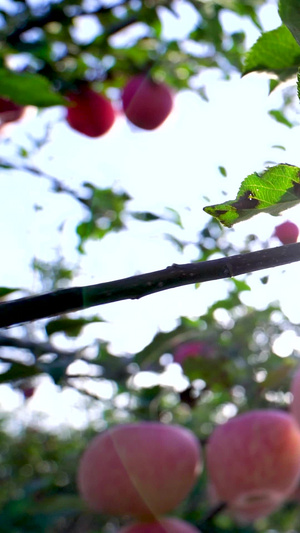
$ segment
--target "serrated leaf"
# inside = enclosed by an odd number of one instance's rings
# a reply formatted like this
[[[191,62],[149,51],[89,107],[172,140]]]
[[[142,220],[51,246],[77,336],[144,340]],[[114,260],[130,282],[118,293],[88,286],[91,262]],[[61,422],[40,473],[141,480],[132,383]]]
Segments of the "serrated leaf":
[[[285,80],[296,74],[300,63],[300,47],[286,26],[282,25],[274,30],[262,34],[246,55],[243,71],[243,75],[255,71],[262,71],[274,73],[280,80]]]
[[[20,105],[31,105],[39,107],[46,107],[60,105],[67,105],[66,101],[59,93],[55,93],[48,79],[40,75],[26,72],[19,73],[4,69],[0,69],[0,96],[7,98]]]
[[[300,45],[300,19],[299,0],[281,0],[279,3],[279,14],[282,20],[287,27],[290,31],[299,45]]]
[[[224,202],[225,203],[205,207],[204,211],[217,219],[225,226],[230,227],[238,222],[246,220],[251,218],[258,213],[267,213],[277,217],[283,210],[293,207],[300,202],[300,171],[299,167],[285,164],[281,164],[270,168],[265,171],[260,175],[256,173],[252,174],[246,178],[242,183],[235,200]]]

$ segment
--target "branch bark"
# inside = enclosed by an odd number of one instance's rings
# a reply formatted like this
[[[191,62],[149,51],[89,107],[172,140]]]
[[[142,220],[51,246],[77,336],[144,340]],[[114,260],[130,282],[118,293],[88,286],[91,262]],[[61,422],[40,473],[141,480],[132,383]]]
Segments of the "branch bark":
[[[191,264],[174,264],[162,270],[109,282],[88,286],[63,289],[37,296],[22,298],[0,304],[0,327],[6,327],[29,321],[40,319],[74,311],[82,310],[91,307],[128,299],[137,299],[154,293],[181,286],[208,281],[232,277],[251,272],[300,261],[300,243],[296,243],[269,249]]]

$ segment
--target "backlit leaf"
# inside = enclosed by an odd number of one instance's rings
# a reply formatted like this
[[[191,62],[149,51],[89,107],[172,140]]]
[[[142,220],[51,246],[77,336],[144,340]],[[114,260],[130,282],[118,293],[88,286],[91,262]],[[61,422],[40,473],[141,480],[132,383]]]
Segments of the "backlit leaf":
[[[281,18],[284,23],[288,28],[300,46],[300,19],[299,0],[281,0],[279,4],[279,14]]]
[[[19,73],[4,69],[0,69],[0,95],[11,100],[16,103],[22,105],[31,105],[39,107],[45,107],[59,105],[66,105],[66,101],[64,99],[59,93],[55,93],[48,79],[40,75],[24,72]]]
[[[217,219],[225,226],[230,227],[236,223],[242,221],[249,219],[259,213],[268,213],[274,216],[278,215],[284,210],[295,206],[300,200],[300,171],[299,167],[285,164],[281,164],[276,166],[269,168],[260,175],[256,173],[249,175],[242,183],[235,200],[225,202],[221,204],[205,207],[204,211]]]
[[[247,54],[243,70],[243,75],[255,71],[262,71],[272,73],[282,81],[296,75],[300,62],[300,47],[286,26],[282,25],[274,30],[262,34]]]

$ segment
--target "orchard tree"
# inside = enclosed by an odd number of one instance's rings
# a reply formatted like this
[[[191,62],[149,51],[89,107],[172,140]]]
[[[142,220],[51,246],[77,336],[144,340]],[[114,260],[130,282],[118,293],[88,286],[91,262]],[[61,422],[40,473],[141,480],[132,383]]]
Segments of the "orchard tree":
[[[18,392],[27,408],[47,375],[61,391],[73,391],[80,407],[91,421],[82,432],[70,427],[65,434],[51,434],[31,421],[20,430],[3,415],[1,431],[0,529],[12,532],[195,533],[288,531],[299,529],[300,438],[299,419],[299,353],[292,346],[289,357],[279,358],[277,344],[289,334],[299,337],[299,325],[291,323],[277,302],[257,309],[245,304],[244,293],[250,290],[248,274],[261,270],[260,287],[269,284],[265,270],[299,261],[298,226],[289,220],[276,226],[268,244],[251,233],[239,247],[230,241],[227,230],[262,213],[276,216],[300,202],[300,168],[286,160],[243,177],[235,198],[222,203],[202,204],[208,220],[193,244],[198,257],[190,263],[166,265],[164,269],[86,286],[76,284],[76,266],[66,264],[63,251],[56,262],[49,263],[36,256],[32,261],[33,275],[41,277],[41,294],[33,294],[25,288],[0,285],[0,333],[1,386]],[[166,220],[174,229],[165,237],[184,254],[191,242],[178,236],[177,228],[185,229],[179,213],[170,207],[167,216],[149,210],[133,211],[128,193],[113,186],[102,188],[86,178],[87,162],[82,160],[82,178],[78,188],[37,166],[35,155],[44,154],[58,120],[98,148],[123,116],[137,131],[158,130],[172,117],[176,95],[183,90],[195,91],[200,98],[207,99],[205,86],[195,88],[197,75],[215,68],[226,81],[236,74],[263,73],[268,77],[269,92],[282,91],[282,107],[269,113],[283,127],[293,127],[300,61],[300,9],[298,0],[283,0],[277,5],[282,24],[270,31],[264,31],[260,18],[261,9],[268,4],[265,0],[208,1],[120,0],[108,2],[70,0],[40,2],[9,1],[1,7],[0,126],[2,180],[8,181],[16,170],[26,179],[46,180],[58,200],[63,193],[86,215],[76,221],[78,265],[92,239],[98,243],[101,261],[107,236],[124,233],[133,221],[146,233],[146,225]],[[201,317],[178,316],[176,328],[158,332],[135,354],[115,353],[107,339],[95,339],[92,347],[85,344],[84,333],[88,327],[102,322],[100,305],[130,299],[138,299],[157,292],[223,279],[228,293],[207,306]],[[165,16],[179,17],[181,6],[193,13],[194,25],[183,40],[164,37]],[[28,139],[23,147],[13,137],[31,109],[35,108],[42,132],[37,139],[28,128]],[[253,26],[262,33],[250,50],[246,50],[246,32],[229,30],[223,20],[227,14]],[[174,362],[184,385],[165,384],[164,377]],[[156,385],[146,386],[137,380],[144,372],[154,376]],[[54,108],[61,114],[48,120],[45,110]],[[36,213],[41,209],[32,190]],[[109,385],[111,392],[107,398],[102,390]],[[2,247],[3,270],[7,251]],[[226,178],[226,169],[220,165],[219,172]],[[14,215],[22,225],[22,212]],[[124,38],[119,46],[114,37]],[[244,104],[254,108],[255,101]],[[292,89],[284,86],[292,80]]]

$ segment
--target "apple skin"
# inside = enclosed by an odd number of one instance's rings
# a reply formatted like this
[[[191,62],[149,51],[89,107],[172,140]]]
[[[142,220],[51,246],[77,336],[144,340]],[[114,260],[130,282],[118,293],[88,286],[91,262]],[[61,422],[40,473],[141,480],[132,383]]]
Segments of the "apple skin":
[[[182,365],[186,359],[190,358],[194,358],[203,357],[209,359],[211,359],[214,353],[213,349],[210,345],[205,342],[201,341],[188,341],[178,346],[174,351],[174,362],[178,363],[178,364]]]
[[[299,235],[299,229],[297,225],[290,221],[287,221],[275,227],[274,235],[279,239],[281,243],[285,245],[286,244],[296,243]]]
[[[276,503],[270,502],[265,502],[263,501],[261,502],[246,503],[245,506],[231,505],[226,505],[226,509],[223,511],[226,513],[237,523],[242,525],[248,524],[254,522],[259,519],[267,516],[271,514],[280,508],[283,502]],[[217,491],[209,479],[207,490],[208,499],[211,506],[216,506],[221,504],[221,500],[217,493]]]
[[[29,386],[21,389],[24,397],[24,399],[28,400],[29,399],[34,395],[35,391],[35,387],[29,387]]]
[[[174,509],[187,495],[193,486],[202,468],[202,455],[198,440],[192,432],[183,427],[166,425],[158,422],[141,422],[116,426],[105,431],[94,438],[87,447],[80,461],[78,472],[78,484],[79,492],[90,508],[97,512],[119,516],[124,516],[128,515],[142,519],[153,519]]]
[[[154,81],[149,77],[145,75],[137,75],[132,78],[125,87],[122,94],[122,101],[124,113],[129,121],[136,126],[142,129],[149,130],[157,129],[166,119],[170,113],[173,107],[173,94],[170,88],[165,83],[158,83]]]
[[[290,411],[292,415],[295,419],[299,426],[300,426],[300,368],[298,368],[295,372],[293,376],[291,381],[290,392],[292,393],[293,397],[290,407]]]
[[[200,533],[199,529],[196,528],[190,524],[180,519],[176,518],[163,518],[159,521],[147,522],[142,522],[134,524],[124,527],[119,530],[119,533]]]
[[[273,409],[260,409],[239,415],[216,428],[209,439],[206,452],[208,476],[220,500],[226,502],[237,514],[255,516],[252,513],[275,508],[280,505],[294,490],[300,478],[300,432],[296,422],[291,415],[282,411]]]
[[[24,107],[17,104],[16,104],[8,99],[0,97],[0,127],[4,124],[9,122],[13,122],[16,121],[22,117],[24,111]]]
[[[99,93],[88,87],[81,87],[78,92],[68,93],[67,96],[70,101],[73,105],[67,108],[66,119],[71,128],[89,137],[95,138],[103,135],[109,131],[115,120],[115,111],[110,101]]]

